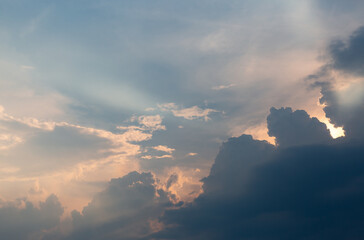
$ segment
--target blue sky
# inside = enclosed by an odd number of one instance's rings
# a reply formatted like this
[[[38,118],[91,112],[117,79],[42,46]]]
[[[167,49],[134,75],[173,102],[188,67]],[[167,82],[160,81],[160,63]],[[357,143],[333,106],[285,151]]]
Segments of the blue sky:
[[[335,138],[357,130],[356,120],[349,120],[344,117],[347,113],[351,114],[362,101],[362,72],[354,68],[363,56],[354,56],[362,41],[354,33],[364,22],[363,10],[364,4],[360,1],[319,1],[259,0],[224,1],[220,0],[180,1],[157,0],[153,1],[46,1],[0,0],[0,196],[3,202],[12,205],[31,203],[41,212],[39,201],[55,205],[65,226],[72,217],[71,213],[74,209],[82,213],[85,206],[98,209],[97,199],[112,192],[108,187],[111,179],[127,176],[175,195],[173,200],[159,199],[159,204],[175,204],[179,201],[191,202],[203,192],[201,179],[207,177],[222,144],[232,137],[237,137],[244,133],[273,144],[278,137],[276,133],[268,134],[267,119],[271,108],[291,107],[294,111],[302,108],[311,116],[325,123]],[[329,89],[322,85],[329,78],[335,78],[335,83]],[[337,101],[324,94],[336,90]],[[142,174],[137,176],[129,173],[134,171],[150,173],[152,177]],[[335,45],[335,41],[349,48],[346,52]],[[158,214],[164,211],[158,204]],[[59,212],[59,203],[65,211]]]

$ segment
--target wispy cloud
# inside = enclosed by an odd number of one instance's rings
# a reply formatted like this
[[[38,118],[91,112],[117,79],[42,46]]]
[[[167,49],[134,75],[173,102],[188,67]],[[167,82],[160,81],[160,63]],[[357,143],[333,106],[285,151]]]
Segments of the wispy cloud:
[[[186,155],[188,156],[196,156],[198,153],[191,152]]]
[[[182,117],[188,120],[201,119],[201,117],[205,121],[211,120],[210,119],[209,114],[216,112],[220,112],[216,110],[208,108],[203,109],[197,106],[187,107],[189,108],[184,108],[175,104],[176,103],[166,103],[164,104],[159,104],[158,107],[163,111],[168,111],[172,112],[174,116],[178,117]]]
[[[160,151],[168,153],[173,153],[174,150],[175,152],[175,149],[174,148],[170,148],[167,146],[161,145],[156,146],[151,148],[158,151]]]
[[[230,88],[234,86],[236,86],[236,84],[229,84],[227,85],[221,85],[212,87],[213,90],[221,90]]]

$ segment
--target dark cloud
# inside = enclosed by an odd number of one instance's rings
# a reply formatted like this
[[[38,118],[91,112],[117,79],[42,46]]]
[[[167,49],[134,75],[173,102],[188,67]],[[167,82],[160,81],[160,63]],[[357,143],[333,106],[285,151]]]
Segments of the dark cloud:
[[[340,40],[334,42],[330,45],[329,50],[330,55],[332,56],[333,66],[336,69],[344,71],[348,73],[363,76],[364,74],[364,26],[356,30],[350,37],[347,43]]]
[[[332,42],[329,48],[329,54],[331,61],[320,69],[318,72],[312,75],[308,76],[307,80],[311,81],[313,87],[320,87],[322,96],[320,99],[320,103],[324,105],[324,110],[327,118],[336,126],[340,126],[344,128],[346,137],[360,139],[364,133],[364,128],[362,121],[364,118],[364,83],[362,79],[364,76],[364,26],[362,26],[351,35],[347,42],[339,40]],[[348,75],[359,77],[359,80],[353,83],[346,89],[338,91],[335,88],[335,74],[331,74],[333,70]]]
[[[247,183],[241,179],[246,179],[250,173],[250,170],[254,167],[267,161],[274,151],[274,146],[265,141],[254,141],[250,135],[243,135],[238,138],[232,138],[222,146],[210,171],[210,175],[202,180],[204,182],[203,189],[206,195],[212,195],[225,198],[228,195],[232,195],[236,194],[236,190],[241,188]]]
[[[351,138],[362,139],[364,132],[364,125],[362,124],[364,117],[364,99],[361,95],[363,94],[357,92],[355,93],[350,90],[345,93],[345,98],[349,99],[354,97],[353,102],[345,103],[343,99],[339,99],[337,92],[333,89],[331,83],[321,83],[321,92],[322,96],[320,99],[320,103],[325,105],[324,110],[326,115],[335,126],[343,126],[345,132],[346,138]],[[360,89],[362,87],[360,82],[359,84],[354,84]],[[360,96],[353,96],[357,94]]]
[[[84,239],[121,239],[139,239],[148,234],[156,230],[153,224],[161,214],[164,209],[173,205],[170,200],[170,196],[164,191],[159,189],[155,186],[155,181],[151,173],[142,173],[132,172],[121,178],[111,180],[108,187],[104,191],[97,194],[89,204],[83,209],[82,213],[75,211],[72,212],[73,232],[65,239],[75,239],[79,240]]]
[[[364,151],[363,138],[364,102],[360,87],[362,83],[357,83],[346,92],[339,92],[333,88],[330,71],[334,70],[358,76],[363,76],[364,51],[364,28],[359,28],[350,38],[347,44],[338,40],[329,47],[332,60],[317,73],[307,78],[314,81],[313,85],[321,88],[322,95],[320,102],[325,105],[324,110],[328,118],[337,126],[344,126],[346,137],[332,140],[326,126],[315,118],[310,118],[306,112],[301,110],[293,112],[290,108],[272,109],[267,119],[270,136],[276,137],[277,148],[265,142],[255,140],[250,136],[244,135],[238,138],[232,138],[223,145],[211,169],[210,175],[202,181],[204,192],[193,202],[179,209],[168,210],[161,219],[167,228],[152,236],[157,239],[319,239],[364,239],[364,231],[362,227],[364,223]]]
[[[63,208],[55,195],[52,195],[47,198],[45,202],[40,202],[39,208],[35,207],[30,201],[20,199],[14,202],[1,202],[2,206],[0,209],[0,233],[1,239],[40,239],[44,232],[58,225],[62,214],[63,214]]]
[[[168,189],[174,184],[178,181],[178,176],[177,174],[173,174],[168,178],[166,186],[167,190]]]
[[[364,146],[356,142],[340,140],[330,144],[315,144],[307,145],[310,141],[303,141],[304,146],[276,148],[265,142],[254,140],[249,136],[244,135],[238,138],[232,138],[224,144],[217,158],[209,176],[204,180],[204,188],[205,192],[192,203],[181,209],[167,211],[162,219],[165,224],[176,226],[163,231],[154,236],[159,239],[360,239],[364,237],[364,232],[361,227],[364,222],[362,211],[364,207]],[[320,122],[309,118],[306,112],[299,110],[293,119],[291,109],[272,110],[268,119],[272,119],[278,110],[281,125],[276,133],[281,133],[283,127],[291,128],[290,123],[300,127],[303,123],[312,122],[315,126],[320,126]],[[321,132],[323,128],[316,127],[310,130],[315,135]]]
[[[321,122],[316,118],[311,118],[306,112],[302,110],[298,110],[293,112],[291,108],[283,108],[279,109],[271,108],[270,113],[267,119],[268,128],[269,130],[268,135],[276,137],[276,143],[281,147],[285,147],[303,145],[313,144],[320,143],[327,143],[331,141],[331,137],[330,133],[325,124]]]

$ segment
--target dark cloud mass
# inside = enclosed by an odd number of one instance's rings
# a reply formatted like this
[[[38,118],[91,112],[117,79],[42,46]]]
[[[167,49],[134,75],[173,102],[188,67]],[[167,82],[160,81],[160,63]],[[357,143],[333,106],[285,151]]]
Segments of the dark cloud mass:
[[[335,41],[331,44],[329,48],[329,52],[332,57],[333,67],[337,69],[342,70],[348,73],[353,74],[364,76],[364,26],[356,30],[349,39],[347,43],[340,40]]]
[[[325,143],[330,142],[332,138],[331,139],[330,133],[325,124],[321,122],[316,118],[310,118],[308,114],[304,110],[299,110],[292,112],[292,108],[283,108],[279,109],[271,108],[270,113],[267,119],[268,129],[268,135],[276,137],[276,143],[281,147],[286,147],[302,145]]]
[[[346,138],[362,139],[364,132],[363,124],[364,114],[364,83],[363,79],[364,75],[364,26],[358,29],[352,34],[347,42],[341,41],[335,41],[330,45],[329,52],[331,59],[331,63],[322,68],[319,72],[314,75],[310,76],[314,80],[314,85],[320,87],[322,96],[320,99],[320,103],[324,105],[324,110],[327,116],[334,125],[344,127]],[[359,80],[351,85],[346,91],[337,92],[333,86],[335,80],[330,73],[333,70],[357,77]]]
[[[176,210],[167,211],[162,219],[166,225],[173,224],[178,227],[167,229],[157,235],[158,239],[362,239],[364,235],[363,227],[364,221],[364,150],[363,145],[356,142],[338,140],[334,143],[308,145],[283,148],[279,147],[274,148],[267,143],[254,140],[249,136],[244,135],[238,138],[233,138],[224,144],[208,177],[204,181],[204,188],[205,192],[192,203],[183,208]],[[306,113],[301,115],[303,121]]]
[[[24,199],[20,199],[14,202],[1,202],[2,207],[0,209],[0,233],[1,239],[40,239],[45,231],[49,230],[59,224],[61,215],[63,214],[63,208],[55,195],[50,195],[44,202],[40,202],[39,208],[35,207],[32,203]]]
[[[231,138],[223,145],[207,178],[203,179],[204,192],[193,202],[179,209],[166,211],[161,220],[168,227],[153,236],[158,239],[320,239],[364,239],[364,146],[363,142],[364,126],[364,99],[361,93],[362,80],[356,83],[356,97],[353,91],[348,91],[345,96],[334,88],[328,73],[333,70],[356,76],[363,76],[364,50],[364,27],[354,32],[347,43],[337,41],[330,46],[331,63],[322,68],[320,72],[309,77],[315,80],[314,85],[321,87],[322,96],[320,102],[325,105],[324,110],[328,118],[337,126],[343,126],[346,136],[338,139],[332,139],[325,125],[315,118],[310,118],[306,112],[301,110],[294,111],[290,108],[272,109],[267,119],[268,133],[276,138],[277,147],[266,142],[254,140],[251,136],[243,135],[238,138]]]

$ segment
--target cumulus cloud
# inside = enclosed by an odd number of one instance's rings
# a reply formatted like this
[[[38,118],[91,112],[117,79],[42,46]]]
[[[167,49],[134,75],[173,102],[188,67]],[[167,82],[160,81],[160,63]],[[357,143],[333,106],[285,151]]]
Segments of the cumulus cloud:
[[[316,118],[310,118],[306,112],[302,110],[298,110],[293,112],[291,108],[283,108],[279,109],[271,108],[267,121],[269,131],[268,132],[269,136],[274,136],[276,139],[276,143],[281,147],[285,147],[299,145],[307,145],[312,144],[327,143],[331,141],[331,137],[330,133],[325,124],[321,122]]]
[[[162,125],[162,122],[163,118],[159,115],[154,115],[146,116],[142,115],[144,116],[139,116],[137,119],[138,123],[147,128],[153,130],[164,130],[166,129],[164,125]]]
[[[56,193],[61,199],[68,215],[72,209],[79,209],[87,203],[95,193],[99,191],[110,178],[124,175],[131,171],[139,170],[141,158],[137,158],[143,151],[142,142],[151,140],[154,131],[163,129],[161,116],[143,117],[135,123],[129,123],[124,127],[120,126],[108,130],[80,125],[67,122],[44,121],[33,118],[14,117],[1,107],[0,116],[0,173],[1,171],[0,182],[3,186],[0,190],[0,195],[8,199],[14,199],[20,197],[27,193],[33,202],[38,201],[50,193]],[[38,182],[40,191],[33,187],[34,181]],[[168,159],[173,158],[169,152],[162,157]]]
[[[359,239],[364,237],[361,227],[364,221],[359,209],[364,208],[364,163],[361,158],[364,154],[362,143],[338,140],[333,143],[314,143],[295,141],[300,144],[293,147],[276,147],[264,141],[258,141],[247,135],[243,135],[238,138],[232,138],[222,146],[208,177],[202,180],[204,192],[192,203],[180,209],[167,211],[162,219],[167,228],[152,236],[158,239]],[[298,114],[293,120],[291,110],[284,110],[291,114],[284,114],[280,116],[282,127],[286,126],[286,121],[298,121],[297,125],[308,120],[306,114]],[[317,128],[312,129],[318,133],[323,129]]]
[[[182,117],[188,120],[200,119],[201,118],[207,121],[210,119],[208,115],[214,112],[218,112],[217,110],[208,108],[203,109],[197,106],[193,106],[188,108],[185,108],[178,106],[174,103],[167,103],[163,104],[159,104],[158,107],[163,111],[171,111],[175,117]]]
[[[193,202],[179,209],[168,210],[162,218],[163,223],[168,227],[152,236],[157,239],[332,239],[360,239],[364,237],[362,227],[364,220],[361,210],[364,206],[364,144],[364,129],[363,98],[357,98],[356,104],[345,104],[340,97],[343,93],[350,98],[350,87],[342,89],[334,87],[332,79],[328,78],[330,71],[336,71],[358,76],[362,74],[360,65],[363,58],[360,49],[362,29],[358,29],[351,37],[347,46],[332,44],[330,53],[334,62],[327,65],[318,74],[309,77],[316,80],[314,85],[321,87],[322,96],[320,101],[324,106],[325,113],[336,126],[344,126],[345,137],[332,139],[325,125],[316,118],[312,118],[303,110],[294,111],[290,108],[272,109],[267,119],[269,135],[276,138],[277,147],[265,141],[258,141],[247,135],[229,139],[221,148],[209,175],[203,181],[204,192]],[[351,86],[357,87],[361,85],[361,79]],[[349,67],[341,61],[352,63]]]
[[[73,231],[65,239],[75,239],[79,240],[84,239],[140,239],[155,231],[160,230],[157,226],[158,218],[165,208],[173,206],[168,193],[160,189],[155,186],[155,180],[151,173],[144,173],[132,172],[121,178],[111,180],[107,188],[95,196],[87,206],[83,208],[82,212],[74,211],[72,214],[72,221]]]
[[[39,203],[39,207],[35,207],[32,203],[25,199],[21,199],[11,202],[0,201],[0,235],[2,239],[41,239],[45,232],[50,230],[59,224],[61,215],[63,214],[63,208],[55,195],[50,195],[45,201]]]

